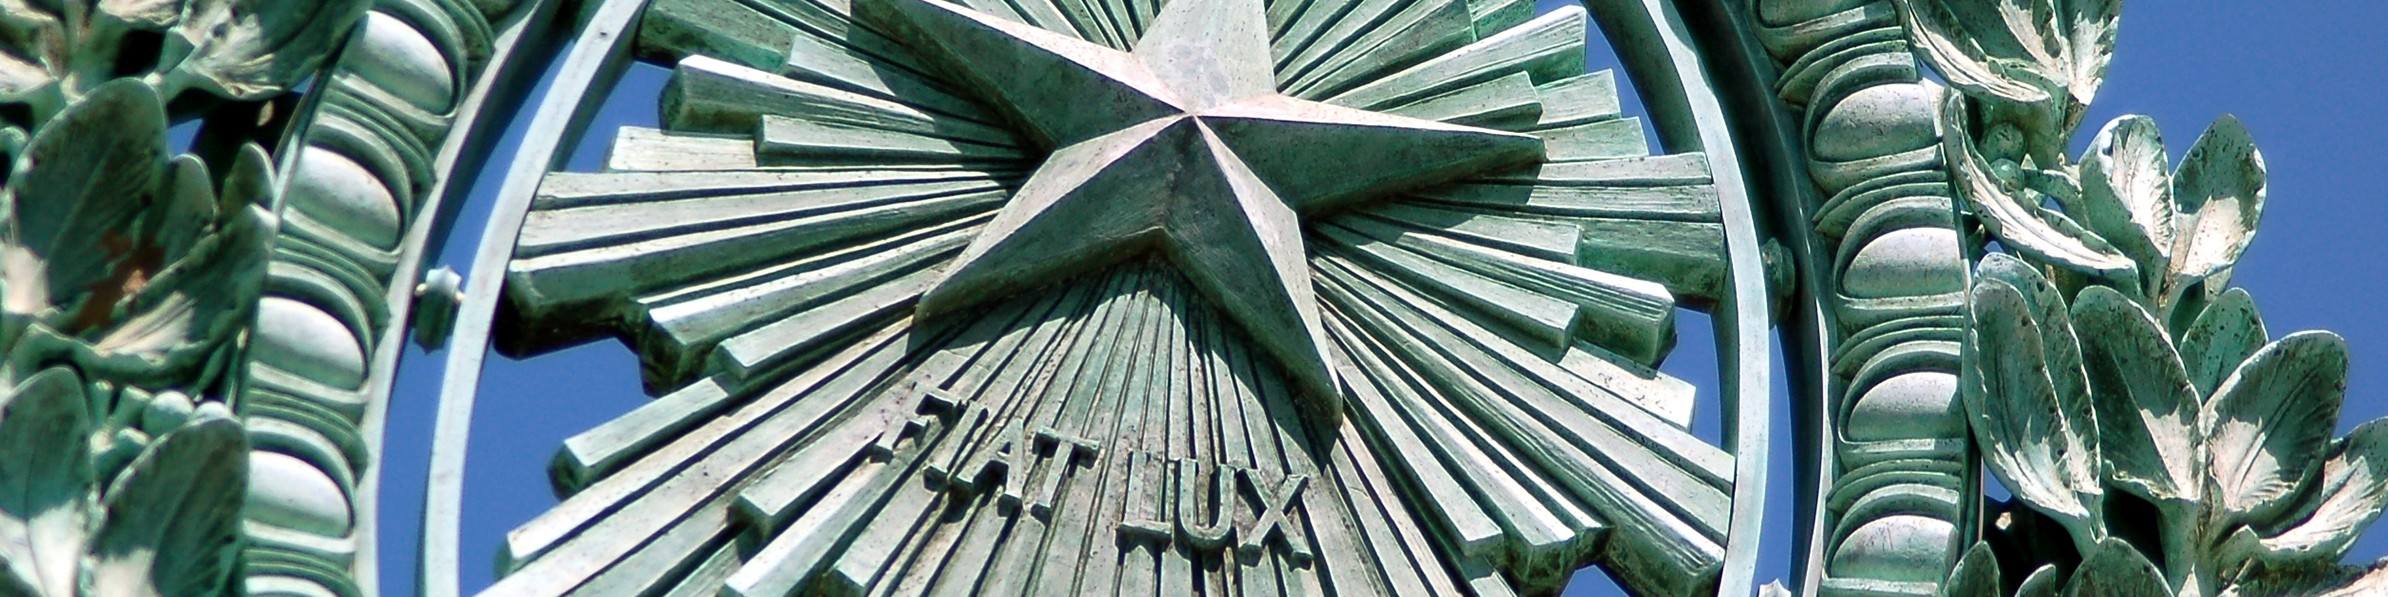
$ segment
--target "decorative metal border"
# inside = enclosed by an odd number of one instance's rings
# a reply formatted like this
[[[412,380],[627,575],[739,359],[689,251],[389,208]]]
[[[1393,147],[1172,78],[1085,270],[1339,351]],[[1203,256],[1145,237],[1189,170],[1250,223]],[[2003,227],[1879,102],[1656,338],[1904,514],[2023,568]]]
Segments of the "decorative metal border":
[[[1717,316],[1719,361],[1722,375],[1728,447],[1736,454],[1734,504],[1720,595],[1751,594],[1767,484],[1765,445],[1769,445],[1772,288],[1754,193],[1750,191],[1726,103],[1677,5],[1661,0],[1587,2],[1607,38],[1617,47],[1652,113],[1662,142],[1673,151],[1705,151],[1718,184],[1734,283]],[[532,121],[493,207],[457,317],[451,348],[488,346],[506,269],[493,266],[510,260],[518,231],[543,175],[561,165],[563,150],[579,138],[588,113],[629,63],[627,46],[646,4],[645,0],[607,0],[586,8],[587,18]],[[423,594],[437,597],[458,595],[457,555],[464,459],[485,350],[462,349],[449,352],[438,416],[422,546]]]
[[[255,334],[354,342],[357,361],[326,370],[322,363],[287,362],[289,355],[252,355],[247,366],[255,382],[246,387],[240,408],[255,443],[318,468],[347,491],[352,523],[345,537],[251,521],[246,526],[248,577],[273,589],[304,591],[309,583],[342,596],[379,594],[377,527],[384,429],[395,371],[410,329],[444,314],[436,289],[424,305],[423,264],[458,208],[460,194],[487,156],[512,99],[528,89],[514,83],[522,64],[513,51],[530,16],[512,1],[390,0],[377,3],[360,22],[345,51],[321,73],[299,114],[308,119],[281,155],[283,221]],[[374,199],[379,190],[396,220],[363,224],[342,215],[342,200]]]
[[[274,589],[305,591],[310,582],[340,595],[379,595],[378,516],[386,419],[397,367],[410,334],[427,346],[439,344],[457,298],[453,272],[426,270],[501,132],[543,65],[556,1],[389,0],[377,3],[360,24],[347,49],[322,74],[299,114],[308,120],[282,155],[284,219],[272,269],[255,334],[352,340],[358,346],[357,380],[328,379],[319,366],[278,362],[273,355],[251,356],[248,368],[257,381],[245,389],[242,412],[259,447],[301,454],[348,490],[352,530],[342,537],[249,522],[248,575]],[[336,214],[309,216],[310,209],[341,210],[342,193],[372,193],[384,189],[397,219],[391,228],[360,227]]]
[[[1975,466],[1956,392],[1963,298],[1969,260],[1939,152],[1938,87],[1923,79],[1890,2],[1827,3],[1749,0],[1719,11],[1757,43],[1745,51],[1744,118],[1766,122],[1774,134],[1753,140],[1770,148],[1780,235],[1805,245],[1795,249],[1806,284],[1784,322],[1786,334],[1797,336],[1792,380],[1799,424],[1799,560],[1796,593],[1807,595],[1936,595],[1946,571],[1977,527]],[[1858,426],[1854,409],[1883,406],[1870,395],[1935,387],[1941,381],[1948,394],[1907,397],[1943,401],[1937,425],[1930,416],[1909,421],[1928,433],[1897,434]],[[1945,541],[1943,565],[1926,569],[1886,567],[1865,547],[1875,539]],[[1913,245],[1905,255],[1880,255],[1866,250],[1876,243]],[[1861,138],[1850,136],[1873,125],[1906,127]],[[1897,134],[1929,133],[1906,144]],[[1918,278],[1943,284],[1912,284]]]

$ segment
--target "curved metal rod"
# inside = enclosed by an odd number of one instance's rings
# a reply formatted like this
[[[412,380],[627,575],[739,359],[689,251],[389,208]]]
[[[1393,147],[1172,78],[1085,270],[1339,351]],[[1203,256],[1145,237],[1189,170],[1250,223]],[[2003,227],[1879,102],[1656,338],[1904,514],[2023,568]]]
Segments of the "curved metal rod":
[[[416,306],[416,282],[422,277],[425,264],[436,258],[439,242],[450,234],[454,216],[464,206],[470,185],[487,160],[507,122],[501,115],[512,113],[532,85],[520,81],[524,70],[544,66],[544,59],[552,57],[548,43],[555,0],[541,0],[519,8],[492,41],[493,54],[480,72],[468,79],[470,92],[457,105],[452,123],[431,165],[432,171],[441,173],[424,193],[425,199],[408,227],[389,286],[381,298],[388,307],[389,324],[377,338],[367,379],[377,380],[365,389],[367,409],[358,431],[386,462],[386,424],[398,368],[413,327],[410,323]],[[356,484],[355,581],[376,595],[380,586],[378,524],[383,466],[365,467]],[[292,145],[278,153],[288,160],[277,168],[287,178],[293,171],[307,133],[292,135]],[[307,106],[296,113],[314,116],[318,110]],[[308,101],[319,101],[326,94],[311,94]]]
[[[1718,344],[1720,375],[1726,447],[1736,455],[1733,500],[1722,574],[1716,592],[1721,597],[1742,597],[1754,593],[1755,561],[1763,527],[1768,473],[1765,447],[1770,442],[1772,345],[1770,299],[1749,178],[1745,174],[1734,128],[1701,54],[1673,0],[1583,0],[1618,53],[1650,114],[1660,139],[1669,152],[1705,151],[1720,202],[1734,287],[1717,310]]]
[[[444,370],[426,489],[417,592],[427,597],[455,597],[461,594],[458,575],[463,476],[474,407],[496,307],[523,220],[543,178],[570,157],[565,148],[580,137],[596,107],[629,63],[626,48],[648,0],[604,0],[588,16],[533,117],[499,191],[475,253]],[[563,19],[557,26],[570,27],[573,20]]]
[[[1785,408],[1791,409],[1793,455],[1792,568],[1788,573],[1793,595],[1817,595],[1827,542],[1825,502],[1831,489],[1828,473],[1836,456],[1829,430],[1836,426],[1831,397],[1843,390],[1829,369],[1837,318],[1828,303],[1832,266],[1831,249],[1812,234],[1813,207],[1822,202],[1808,173],[1804,130],[1799,116],[1775,98],[1774,80],[1781,75],[1771,56],[1757,42],[1752,0],[1690,0],[1687,10],[1710,51],[1710,65],[1726,95],[1737,101],[1725,108],[1743,133],[1745,162],[1764,174],[1749,181],[1768,200],[1769,216],[1796,269],[1797,278],[1778,323],[1783,338],[1789,394]]]

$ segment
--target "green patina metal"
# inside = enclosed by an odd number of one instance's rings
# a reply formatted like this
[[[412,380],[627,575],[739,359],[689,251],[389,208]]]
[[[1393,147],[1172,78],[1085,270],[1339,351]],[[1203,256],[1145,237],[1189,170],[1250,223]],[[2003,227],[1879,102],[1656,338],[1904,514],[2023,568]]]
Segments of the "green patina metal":
[[[328,2],[258,14],[248,2],[196,1],[0,4],[0,102],[12,109],[0,128],[0,155],[10,162],[0,201],[6,208],[6,231],[0,238],[0,351],[7,355],[0,369],[0,453],[0,591],[13,595],[202,595],[237,592],[252,579],[240,563],[254,555],[252,534],[282,529],[344,538],[352,506],[322,470],[291,458],[246,428],[277,420],[248,399],[273,384],[251,361],[310,360],[259,324],[286,190],[268,151],[290,119],[273,117],[275,96],[316,72],[364,8],[360,2]],[[195,152],[178,154],[167,146],[170,122],[206,121]]]
[[[2040,0],[1597,0],[1536,17],[1522,0],[523,0],[0,2],[0,205],[0,351],[0,595],[375,595],[380,437],[398,352],[408,339],[449,350],[421,544],[423,593],[456,595],[462,467],[485,346],[519,357],[612,336],[637,352],[652,402],[565,441],[551,470],[562,503],[509,533],[489,595],[1090,594],[1549,595],[1582,566],[1599,565],[1636,595],[1752,594],[1771,409],[1799,412],[1801,507],[1796,585],[1760,591],[1809,595],[2353,595],[2381,589],[2373,569],[2338,562],[2388,502],[2388,437],[2377,422],[2331,438],[2345,389],[2345,343],[2322,331],[2271,338],[2247,293],[2227,284],[2264,208],[2265,168],[2246,132],[2227,116],[2175,168],[2146,118],[2117,119],[2078,158],[2064,155],[2112,55],[2118,3]],[[422,268],[474,171],[537,72],[560,59],[494,205],[470,278]],[[602,172],[558,171],[585,118],[632,59],[671,67],[658,129],[615,130]],[[1696,413],[1694,387],[1653,369],[1673,351],[1678,309],[1707,311],[1718,325],[1722,410]],[[1619,50],[1667,152],[1620,110],[1616,74],[1582,72],[1592,24]],[[1794,394],[1767,395],[1771,330],[1782,330]],[[203,122],[189,154],[165,146],[170,124]],[[1982,497],[1983,469],[2014,493],[2007,503]],[[1723,422],[1720,443],[1689,431],[1701,416]]]
[[[2332,334],[2311,331],[2271,340],[2245,291],[2228,287],[2229,273],[2251,239],[2266,197],[2264,162],[2238,121],[2225,116],[2197,142],[2174,172],[2152,122],[2134,115],[2108,124],[2079,159],[2064,155],[2112,57],[2119,2],[1901,0],[1895,3],[1757,2],[1770,48],[1785,65],[1781,98],[1805,106],[1813,179],[1830,197],[1817,212],[1817,232],[1843,240],[1840,312],[1851,350],[1876,353],[1862,366],[1844,370],[1839,477],[1823,477],[1835,497],[1811,556],[1824,564],[1807,587],[1828,594],[2072,595],[2359,594],[2381,590],[2366,568],[2338,564],[2356,536],[2378,518],[2383,498],[2370,424],[2344,439],[2330,438],[2345,391],[2345,346]],[[2013,502],[1983,502],[1970,476],[1974,457],[2014,493]],[[1868,463],[1870,451],[1928,449],[1942,456]],[[2151,511],[2152,522],[2123,522],[2113,511]],[[1948,90],[1918,77],[1925,64],[1956,89]],[[1913,308],[1886,322],[1867,310]],[[1909,428],[1907,436],[1883,436],[1883,422]]]
[[[1648,369],[1671,348],[1678,295],[1709,308],[1732,300],[1726,232],[1707,155],[1650,156],[1637,121],[1620,116],[1612,76],[1581,74],[1587,13],[1573,8],[1538,17],[1460,2],[1313,7],[1210,0],[1090,11],[1083,5],[961,5],[895,0],[790,8],[708,0],[673,0],[644,6],[629,53],[677,65],[663,96],[663,129],[618,132],[604,173],[525,171],[539,180],[517,223],[493,223],[505,269],[498,346],[524,354],[611,334],[638,350],[657,402],[568,441],[555,466],[565,503],[512,533],[493,595],[671,589],[761,596],[808,592],[1069,593],[1228,591],[1441,594],[1555,591],[1577,567],[1604,562],[1644,594],[1707,594],[1724,581],[1740,460],[1691,434],[1691,386]]]

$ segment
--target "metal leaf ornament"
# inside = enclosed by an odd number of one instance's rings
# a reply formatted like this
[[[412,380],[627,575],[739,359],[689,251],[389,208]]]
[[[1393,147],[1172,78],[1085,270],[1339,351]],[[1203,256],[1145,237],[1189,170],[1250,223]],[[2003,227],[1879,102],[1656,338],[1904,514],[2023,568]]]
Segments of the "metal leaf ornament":
[[[2076,162],[2062,152],[2101,82],[2112,50],[2119,3],[2106,0],[1895,0],[1915,51],[1961,91],[1942,100],[1943,157],[1961,204],[2008,253],[1983,257],[1969,301],[1969,341],[1964,349],[1964,397],[1986,465],[2022,502],[2062,524],[2084,562],[2065,584],[2035,572],[2024,593],[2139,594],[2127,584],[2080,580],[2086,574],[2129,576],[2149,561],[2127,545],[2112,550],[2100,497],[2107,487],[2154,504],[2162,528],[2152,530],[2167,594],[2202,596],[2232,586],[2257,567],[2313,566],[2343,552],[2342,536],[2373,521],[2358,515],[2384,492],[2372,460],[2375,439],[2328,441],[2344,391],[2344,346],[2332,335],[2307,332],[2272,343],[2246,291],[2226,288],[2229,274],[2252,239],[2266,199],[2265,164],[2243,125],[2227,116],[2216,121],[2173,171],[2160,132],[2150,118],[2129,115],[2107,123]]]
[[[2156,264],[2170,263],[2175,237],[2175,209],[2169,163],[2160,132],[2152,119],[2142,116],[2125,116],[2112,121],[2095,137],[2080,161],[2082,222],[2137,262],[2144,276],[2163,272]],[[2142,280],[2144,295],[2154,295],[2161,290],[2149,280]]]
[[[2200,396],[2159,324],[2137,303],[2109,287],[2090,287],[2079,293],[2071,315],[2082,334],[2084,359],[2101,425],[2099,433],[2105,483],[2156,505],[2166,547],[2181,551],[2167,554],[2168,561],[2181,561],[2197,537],[2205,491],[2205,457],[2200,436]]]
[[[175,23],[181,15],[185,0],[97,0],[96,12],[127,24],[150,30],[161,30]]]
[[[160,96],[170,100],[194,88],[227,99],[247,101],[278,95],[312,74],[348,35],[371,3],[365,0],[329,0],[292,3],[269,0],[84,0],[64,6],[36,0],[0,0],[0,103],[29,106],[32,118],[21,125],[38,126],[61,110],[116,79],[136,79],[158,90]],[[126,35],[141,31],[166,34],[162,46],[127,43]],[[122,52],[144,48],[155,55],[123,56]]]
[[[2173,303],[2208,279],[2226,274],[2234,266],[2251,242],[2262,215],[2268,188],[2266,163],[2245,128],[2235,117],[2224,116],[2211,125],[2186,155],[2173,179],[2177,216],[2173,260],[2164,268],[2165,302]]]
[[[2252,559],[2283,568],[2311,562],[2338,562],[2353,545],[2354,541],[2388,509],[2388,419],[2368,422],[2333,444],[2316,481],[2290,515],[2282,518],[2283,526],[2263,532],[2247,526],[2235,532],[2225,549],[2225,559]]]
[[[13,591],[0,588],[0,594],[73,595],[86,536],[85,498],[93,477],[90,456],[88,401],[81,380],[70,371],[58,369],[28,378],[0,399],[0,530],[25,541],[0,541],[0,562],[9,574],[0,584],[17,584]]]
[[[219,402],[194,409],[176,393],[153,396],[137,390],[96,388],[70,367],[51,367],[27,378],[0,397],[0,530],[24,541],[0,542],[0,594],[40,597],[142,597],[228,594],[247,488],[248,434]],[[89,416],[96,407],[104,416]]]
[[[2334,565],[2354,536],[2376,519],[2388,481],[2379,473],[2383,423],[2377,420],[2336,443],[2330,439],[2345,392],[2347,355],[2344,340],[2326,332],[2300,332],[2264,346],[2238,366],[2205,403],[2199,419],[2207,454],[2207,496],[2193,547],[2167,547],[2191,556],[2172,565],[2177,584],[2220,590],[2271,570],[2305,571]]]
[[[1950,83],[1971,96],[1995,103],[1990,109],[2001,115],[1997,120],[2015,122],[2027,134],[2029,152],[2044,164],[2055,163],[2103,81],[2112,57],[2120,13],[2120,0],[1895,0],[1898,11],[1917,53]]]
[[[1982,260],[1969,301],[1971,338],[1964,348],[1964,399],[1985,463],[2017,499],[2058,522],[2088,560],[2070,574],[2064,595],[2151,594],[2140,583],[2182,597],[2224,594],[2252,580],[2332,566],[2388,503],[2388,421],[2373,421],[2342,440],[2330,438],[2345,396],[2347,355],[2344,340],[2327,332],[2299,332],[2269,343],[2259,315],[2245,290],[2229,289],[2197,313],[2176,340],[2143,300],[2114,287],[2095,285],[2080,290],[2066,309],[2061,291],[2020,258],[1994,252]],[[2112,538],[2101,505],[2109,488],[2148,501],[2158,510],[2148,549],[2162,551],[2161,582],[2117,584],[2084,577],[2139,574],[2138,549]],[[2087,381],[2071,390],[2066,380],[2077,374]],[[2077,354],[2060,350],[2065,342],[2079,342]],[[2095,412],[2081,413],[2076,401],[2087,401]],[[2133,554],[2108,556],[2118,544]]]
[[[2138,280],[2138,265],[2116,247],[2062,213],[2043,207],[2039,197],[2045,194],[2023,186],[2021,176],[1999,176],[1998,171],[2020,168],[2011,163],[2002,169],[1984,157],[1969,134],[1945,134],[1942,148],[1949,157],[1955,190],[1990,232],[2010,248],[2034,259],[2104,279]],[[1943,117],[1952,132],[1967,130],[1970,117],[1961,98],[1951,98],[1943,104]],[[2067,177],[2044,177],[2040,180],[2063,180]]]
[[[1968,92],[2024,103],[2048,101],[2052,95],[2046,86],[2053,73],[2044,70],[2029,78],[2025,71],[2036,66],[2025,62],[2018,56],[2024,48],[2020,43],[2009,44],[2012,50],[1994,54],[1979,34],[1970,30],[1965,23],[1993,22],[2005,25],[2011,12],[2030,10],[2025,1],[1985,2],[1980,1],[1900,0],[1895,3],[1918,52],[1953,84]],[[1984,7],[1998,11],[1999,20],[1966,19],[1957,11],[1961,8],[1970,9],[1978,15]],[[2033,34],[2040,33],[2035,25],[2027,30]]]
[[[2062,316],[2044,319],[2037,314],[2064,310],[2061,301],[2054,305],[2037,304],[2055,297],[2040,292],[2023,290],[1996,274],[1979,276],[1969,298],[1971,339],[1963,348],[1962,395],[1971,424],[1989,468],[2016,497],[2064,526],[2084,553],[2106,536],[2102,515],[2103,486],[2099,483],[2099,446],[2096,440],[2097,424],[2082,386],[2061,387],[2053,378],[2081,375],[2077,352],[2063,368],[2051,362],[2051,336],[2058,343],[2073,343],[2070,322]],[[2012,270],[2030,278],[2038,275],[2007,257],[1994,255],[1984,261],[1983,270]]]
[[[1987,156],[1971,131],[1973,115],[1966,100],[1952,96],[1944,105],[1942,116],[1951,132],[1942,141],[1955,191],[1993,237],[2021,257],[2088,276],[2141,302],[2169,333],[2183,331],[2227,290],[2227,275],[2253,239],[2267,194],[2265,163],[2242,124],[2227,115],[2210,127],[2174,172],[2166,172],[2167,153],[2153,121],[2141,116],[2125,116],[2108,123],[2075,165],[2059,160],[2045,167],[2028,155],[2020,160]],[[2062,209],[2046,207],[2052,198]]]
[[[2110,537],[2097,542],[2069,577],[2052,565],[2041,565],[2025,578],[2014,595],[2026,597],[2177,597],[2162,575],[2162,570],[2124,539]],[[1939,597],[1995,597],[2004,595],[1997,552],[1986,542],[1976,541],[1941,586]]]
[[[107,0],[66,3],[19,0],[0,0],[0,102],[29,105],[34,118],[29,124],[37,124],[106,83],[127,73],[119,73],[121,53],[137,44],[125,44],[125,34],[139,30],[156,31],[173,22],[180,12],[182,0]]]
[[[39,105],[55,105],[58,91],[56,83],[63,69],[66,55],[66,41],[63,25],[56,14],[29,4],[27,0],[0,0],[0,103],[23,103]]]
[[[185,195],[189,209],[166,211],[183,219],[159,219],[159,233],[148,244],[170,261],[141,290],[121,300],[112,311],[124,315],[119,324],[91,343],[91,354],[83,359],[85,366],[118,373],[123,379],[141,379],[150,372],[190,367],[233,338],[253,317],[256,301],[261,294],[278,220],[268,211],[272,173],[263,150],[252,144],[241,149],[222,192],[224,214],[211,213],[220,206],[203,202],[215,194],[194,191]],[[209,213],[189,213],[203,206]]]
[[[237,101],[268,99],[310,76],[352,29],[367,3],[362,0],[296,3],[190,0],[0,0],[0,108],[1,211],[0,228],[0,538],[0,595],[133,597],[235,594],[248,490],[249,434],[223,397],[239,394],[247,371],[239,357],[254,321],[276,235],[274,159],[255,142],[234,146],[217,164],[168,149],[169,105],[192,89]],[[135,31],[164,35],[163,45],[125,42]]]
[[[2003,597],[2001,583],[2001,573],[1996,553],[1986,542],[1976,542],[1967,550],[1942,586],[1941,597]]]
[[[2065,585],[2065,581],[2069,576],[2052,564],[2042,564],[2026,576],[2019,586],[2015,594],[2018,597],[2057,597]]]
[[[233,568],[239,524],[247,490],[249,444],[241,424],[227,418],[210,418],[162,436],[108,488],[104,502],[105,523],[93,540],[89,594],[104,597],[172,597],[223,594]]]
[[[59,356],[120,382],[173,383],[234,337],[251,316],[262,285],[276,222],[269,212],[271,170],[263,151],[252,144],[240,151],[220,193],[209,186],[207,168],[195,158],[164,159],[165,118],[160,100],[147,86],[121,79],[97,90],[39,131],[0,194],[11,210],[6,236],[0,238],[0,294],[5,294],[13,361],[37,361]]]
[[[0,594],[47,596],[211,595],[228,592],[246,495],[247,433],[220,399],[188,397],[183,391],[234,394],[224,354],[238,349],[261,295],[275,228],[271,159],[255,143],[239,148],[220,186],[203,161],[189,154],[167,158],[165,108],[156,90],[136,79],[115,79],[92,90],[41,124],[14,157],[0,200],[8,212],[0,237],[0,378],[14,387],[0,399],[0,532],[27,541],[0,545],[8,573]]]
[[[163,89],[199,88],[231,99],[254,100],[277,94],[310,73],[329,55],[335,44],[346,38],[349,28],[371,4],[363,0],[328,0],[316,2],[290,3],[273,0],[190,0],[179,23],[174,26],[163,64],[174,64],[163,72]]]
[[[2089,551],[2063,591],[2064,597],[2175,597],[2174,591],[2169,588],[2156,565],[2125,540],[2110,537],[2100,541],[2094,550]]]
[[[12,267],[5,283],[11,286],[38,284],[45,302],[61,302],[82,294],[111,275],[114,266],[130,256],[125,236],[134,220],[152,200],[166,173],[166,116],[157,95],[147,87],[131,81],[120,81],[103,86],[37,130],[10,176],[5,191],[10,214],[6,239],[8,250],[22,252],[40,260],[41,278],[22,277],[26,272]]]
[[[2064,292],[2032,266],[2020,260],[1998,256],[1984,258],[1976,269],[1976,277],[1981,280],[2003,282],[2021,293],[2041,333],[2041,344],[2050,380],[2062,406],[2078,421],[2090,422],[2090,428],[2095,429],[2096,414],[2090,401],[2088,381],[2083,370],[2083,344],[2070,317]]]
[[[2108,287],[2089,287],[2079,295],[2071,313],[2081,332],[2083,351],[2101,424],[2100,432],[2110,482],[2160,504],[2197,502],[2202,495],[2202,458],[2194,437],[2199,429],[2200,397],[2156,321],[2136,303]]]
[[[2328,332],[2298,332],[2262,348],[2219,387],[2200,415],[2209,457],[2209,525],[2218,529],[2273,522],[2288,506],[2322,459],[2345,395],[2347,354],[2344,340]]]
[[[2186,329],[2178,334],[2178,352],[2190,375],[2198,396],[2209,396],[2236,367],[2269,342],[2270,338],[2250,294],[2243,289],[2232,288],[2206,306]]]

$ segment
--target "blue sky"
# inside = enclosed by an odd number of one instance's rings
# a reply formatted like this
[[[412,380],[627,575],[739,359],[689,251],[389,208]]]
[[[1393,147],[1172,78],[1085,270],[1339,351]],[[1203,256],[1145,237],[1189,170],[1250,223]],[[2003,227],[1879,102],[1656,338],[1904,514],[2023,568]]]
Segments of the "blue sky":
[[[2126,113],[2154,116],[2176,160],[2216,116],[2235,113],[2252,132],[2270,167],[2270,196],[2261,232],[2233,279],[2253,294],[2275,336],[2298,330],[2329,329],[2344,335],[2354,350],[2349,393],[2339,432],[2388,413],[2388,316],[2381,308],[2388,285],[2388,150],[2379,145],[2388,135],[2380,109],[2388,104],[2388,45],[2379,38],[2388,4],[2337,0],[2258,2],[2207,0],[2141,0],[2125,3],[2120,50],[2076,150],[2107,120]],[[466,476],[463,571],[468,593],[490,583],[490,565],[505,532],[555,503],[544,468],[561,439],[643,403],[634,358],[617,343],[606,340],[523,362],[494,356],[485,374]],[[384,595],[413,595],[415,542],[442,353],[425,354],[410,344],[390,410],[380,515]],[[629,124],[652,126],[664,70],[641,65],[616,88],[573,159],[572,170],[593,170],[613,127]],[[1759,581],[1792,576],[1789,423],[1778,403],[1767,531],[1759,561]],[[1666,368],[1700,385],[1711,414],[1716,386],[1705,319],[1687,316],[1679,349]],[[485,217],[503,167],[491,167],[475,189],[440,261],[465,272]],[[1567,596],[1622,595],[1603,574],[1580,573]],[[2388,532],[2366,535],[2349,560],[2388,557]],[[1594,70],[1616,66],[1597,38],[1589,65]],[[519,126],[510,131],[494,159],[508,160]],[[1699,429],[1714,438],[1712,420]]]

